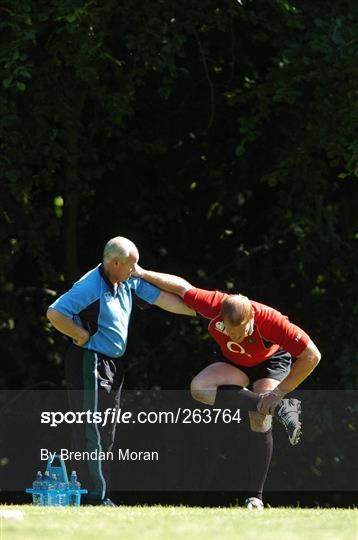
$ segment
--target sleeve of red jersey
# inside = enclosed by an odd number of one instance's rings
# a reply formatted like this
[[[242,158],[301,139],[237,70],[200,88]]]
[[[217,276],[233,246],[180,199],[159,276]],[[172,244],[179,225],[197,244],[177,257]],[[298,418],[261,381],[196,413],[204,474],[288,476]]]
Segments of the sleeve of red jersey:
[[[260,332],[265,339],[281,346],[286,351],[295,357],[299,356],[307,346],[310,338],[303,330],[289,321],[287,317],[273,309],[263,311],[263,313],[261,312],[262,321],[260,325]]]
[[[212,319],[216,317],[220,314],[220,310],[222,302],[227,295],[224,293],[217,291],[209,291],[201,289],[196,288],[192,288],[187,291],[184,296],[184,303],[188,306],[192,308],[197,312],[207,318]]]

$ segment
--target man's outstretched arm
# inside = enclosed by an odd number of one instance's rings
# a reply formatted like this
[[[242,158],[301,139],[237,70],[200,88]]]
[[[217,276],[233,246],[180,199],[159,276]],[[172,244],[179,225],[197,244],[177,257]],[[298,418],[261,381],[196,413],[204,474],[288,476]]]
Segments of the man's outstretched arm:
[[[192,316],[196,316],[196,312],[191,308],[184,303],[181,297],[175,294],[162,290],[158,298],[153,304],[165,310],[176,314]]]
[[[163,291],[166,291],[170,293],[173,293],[183,298],[187,291],[193,288],[191,284],[184,279],[178,276],[145,270],[138,265],[135,265],[135,269],[132,273],[133,276],[137,276],[150,283],[156,286]]]

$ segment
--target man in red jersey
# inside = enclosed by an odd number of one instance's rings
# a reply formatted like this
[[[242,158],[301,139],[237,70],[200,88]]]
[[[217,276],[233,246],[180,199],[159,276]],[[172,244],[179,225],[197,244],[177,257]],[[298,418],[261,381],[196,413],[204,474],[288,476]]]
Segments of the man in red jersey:
[[[251,474],[249,495],[245,502],[248,509],[263,509],[262,494],[272,455],[273,446],[272,431],[272,415],[276,417],[287,431],[291,444],[297,444],[301,434],[301,424],[299,420],[301,409],[299,400],[283,398],[302,383],[314,369],[320,360],[320,352],[307,334],[278,311],[263,304],[251,300],[240,294],[230,294],[196,288],[181,277],[144,270],[137,265],[134,274],[164,290],[174,293],[182,297],[186,305],[210,320],[208,328],[210,334],[220,347],[224,359],[208,366],[195,376],[191,384],[191,393],[194,399],[206,404],[226,407],[230,404],[235,408],[248,411],[251,430],[251,440],[249,446],[249,463]],[[252,384],[253,392],[245,388]],[[292,357],[297,359],[292,366]]]

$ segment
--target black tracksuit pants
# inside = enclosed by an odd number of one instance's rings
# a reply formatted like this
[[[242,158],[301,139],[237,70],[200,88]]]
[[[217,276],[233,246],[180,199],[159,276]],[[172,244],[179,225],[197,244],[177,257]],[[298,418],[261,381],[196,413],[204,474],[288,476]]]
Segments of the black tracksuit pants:
[[[65,358],[65,369],[70,408],[73,411],[80,411],[103,412],[109,408],[118,410],[120,406],[120,398],[124,377],[124,362],[122,358],[114,359],[95,352],[84,349],[71,344]],[[115,437],[116,423],[108,422],[104,427],[99,423],[91,423],[84,421],[84,423],[75,423],[72,427],[72,451],[87,452],[99,451],[107,452],[112,450]],[[107,496],[109,489],[111,460],[94,460],[71,461],[72,470],[77,471],[81,487],[88,490],[87,502],[98,502]]]

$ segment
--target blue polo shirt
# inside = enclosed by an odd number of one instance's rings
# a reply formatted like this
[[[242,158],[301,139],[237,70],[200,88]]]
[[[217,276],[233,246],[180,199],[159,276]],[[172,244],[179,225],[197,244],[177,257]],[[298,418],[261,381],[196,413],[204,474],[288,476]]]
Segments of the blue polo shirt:
[[[82,326],[90,332],[91,336],[83,348],[95,351],[113,358],[120,357],[124,354],[127,344],[128,328],[132,307],[132,291],[137,297],[152,305],[160,295],[160,289],[136,277],[120,283],[116,289],[106,276],[102,263],[78,280],[70,290],[58,298],[50,307],[73,319],[76,324]]]

